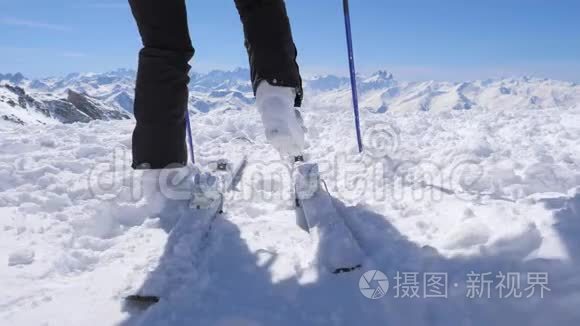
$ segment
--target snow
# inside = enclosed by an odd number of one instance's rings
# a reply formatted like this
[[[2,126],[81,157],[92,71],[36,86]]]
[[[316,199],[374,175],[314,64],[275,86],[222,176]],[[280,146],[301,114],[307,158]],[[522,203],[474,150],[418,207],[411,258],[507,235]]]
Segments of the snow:
[[[34,261],[35,252],[30,250],[25,249],[21,249],[21,250],[16,251],[9,255],[8,260],[8,266],[25,265],[32,264]]]
[[[320,163],[320,169],[337,206],[368,258],[362,270],[350,274],[332,275],[317,262],[318,249],[308,234],[297,226],[288,167],[265,142],[256,110],[231,110],[228,105],[194,116],[193,128],[201,163],[221,158],[232,152],[249,154],[249,164],[237,191],[227,195],[224,215],[218,218],[203,249],[179,266],[186,271],[179,280],[168,280],[173,292],[147,311],[124,305],[122,299],[138,290],[147,279],[166,276],[162,256],[193,251],[184,241],[199,241],[192,233],[178,239],[167,234],[184,210],[177,205],[161,217],[148,211],[142,198],[141,173],[129,169],[132,121],[94,121],[87,124],[22,126],[13,124],[0,125],[0,276],[3,294],[0,298],[0,323],[4,325],[285,325],[547,325],[577,325],[580,320],[580,255],[580,107],[569,91],[566,101],[541,88],[560,83],[539,80],[529,82],[490,82],[494,87],[481,91],[483,81],[459,88],[449,84],[451,94],[474,92],[478,104],[469,110],[451,110],[457,103],[467,103],[458,96],[442,100],[431,82],[409,85],[394,101],[384,92],[370,89],[362,101],[381,101],[373,105],[390,107],[381,115],[366,109],[361,113],[367,154],[358,155],[347,94],[339,90],[308,97],[303,113],[308,131],[308,160]],[[469,273],[549,273],[549,289],[543,298],[468,298],[466,280]],[[441,272],[449,274],[448,299],[395,298],[396,272]],[[383,299],[369,301],[358,289],[361,274],[374,268],[388,275],[391,287]],[[516,100],[501,100],[500,84],[521,96]],[[424,111],[404,108],[411,103],[432,109]],[[231,141],[238,137],[246,137],[255,144]],[[524,100],[528,95],[537,97],[534,103]]]

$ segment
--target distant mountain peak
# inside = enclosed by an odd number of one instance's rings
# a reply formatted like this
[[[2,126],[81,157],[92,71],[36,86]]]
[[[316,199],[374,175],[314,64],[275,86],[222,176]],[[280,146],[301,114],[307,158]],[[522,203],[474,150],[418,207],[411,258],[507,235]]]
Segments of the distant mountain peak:
[[[107,72],[106,75],[111,76],[125,77],[134,78],[136,77],[137,73],[135,70],[126,68],[118,68],[118,69]]]
[[[74,73],[70,73],[65,76],[64,79],[73,79],[79,77],[81,74],[77,72],[72,72]]]
[[[27,78],[21,73],[19,72],[16,73],[12,74],[11,73],[5,74],[0,74],[0,81],[6,81],[14,84],[18,84]]]
[[[375,89],[379,89],[392,86],[396,84],[393,74],[388,72],[384,70],[379,70],[373,74],[369,77],[359,82],[360,84],[361,91],[365,91]]]
[[[393,74],[385,70],[379,70],[373,74],[366,80],[385,81],[389,81],[394,80],[394,78]]]

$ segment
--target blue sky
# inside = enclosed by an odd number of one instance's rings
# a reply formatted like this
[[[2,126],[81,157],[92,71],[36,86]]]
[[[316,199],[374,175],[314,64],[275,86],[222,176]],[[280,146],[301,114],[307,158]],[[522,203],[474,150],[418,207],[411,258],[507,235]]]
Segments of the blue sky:
[[[380,69],[392,71],[399,79],[422,80],[427,79],[456,80],[518,75],[532,75],[580,82],[580,0],[351,0],[352,20],[357,64],[360,72],[367,73]],[[77,71],[104,71],[122,67],[135,68],[140,41],[126,0],[1,0],[0,5],[0,72],[21,72],[33,77],[64,74]],[[299,53],[299,61],[305,74],[334,73],[343,75],[348,73],[341,0],[286,0]],[[191,35],[197,51],[193,64],[194,70],[203,71],[247,66],[240,23],[232,0],[188,0]]]

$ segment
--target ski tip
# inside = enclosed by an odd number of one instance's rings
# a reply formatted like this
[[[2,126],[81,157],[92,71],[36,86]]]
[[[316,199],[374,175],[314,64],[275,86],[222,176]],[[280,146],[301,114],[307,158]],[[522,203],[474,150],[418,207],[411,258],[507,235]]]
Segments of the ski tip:
[[[352,272],[361,268],[362,268],[362,264],[358,264],[358,265],[351,267],[342,268],[338,268],[333,271],[333,274],[340,274]]]
[[[153,305],[159,302],[160,298],[156,296],[146,296],[136,295],[132,295],[125,298],[126,301],[138,304],[147,305]]]

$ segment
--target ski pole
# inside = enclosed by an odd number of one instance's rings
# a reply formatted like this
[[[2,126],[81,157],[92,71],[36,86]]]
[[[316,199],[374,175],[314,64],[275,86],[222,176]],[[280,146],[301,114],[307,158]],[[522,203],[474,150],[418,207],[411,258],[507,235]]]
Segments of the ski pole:
[[[360,126],[359,108],[357,87],[356,80],[356,75],[352,36],[350,17],[349,3],[348,0],[343,0],[343,5],[345,21],[346,34],[348,51],[351,85],[355,120],[355,124],[357,140],[359,153],[363,153],[363,145]]]
[[[187,107],[186,110],[186,124],[189,147],[189,150],[191,158],[192,164],[195,164],[195,154],[193,141],[192,130],[191,126],[189,109]]]

